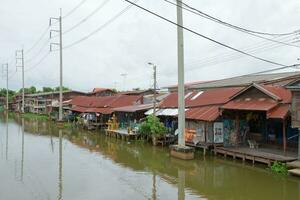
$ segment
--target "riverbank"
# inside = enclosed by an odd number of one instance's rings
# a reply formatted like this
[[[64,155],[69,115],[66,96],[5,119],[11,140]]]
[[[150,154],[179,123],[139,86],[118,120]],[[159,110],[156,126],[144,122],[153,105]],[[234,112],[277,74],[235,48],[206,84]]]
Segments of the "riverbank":
[[[85,199],[94,200],[100,196],[107,199],[183,199],[190,200],[194,199],[219,200],[227,200],[250,199],[260,200],[271,199],[275,200],[290,199],[299,199],[300,195],[299,190],[300,180],[293,177],[276,175],[261,165],[252,166],[251,163],[244,163],[227,158],[212,156],[208,153],[205,157],[200,153],[196,153],[196,159],[187,162],[169,157],[169,148],[153,146],[148,143],[129,142],[105,136],[101,130],[89,131],[78,128],[68,129],[63,129],[61,133],[53,122],[30,119],[24,119],[24,134],[22,134],[22,122],[17,115],[13,120],[11,117],[7,127],[3,118],[0,124],[0,141],[8,141],[3,143],[4,148],[0,148],[0,155],[1,175],[0,189],[1,195],[7,199],[21,199],[25,200],[40,199],[55,199],[60,195],[65,199],[80,200]],[[3,189],[5,184],[14,188],[15,192]],[[112,193],[111,188],[115,188]]]

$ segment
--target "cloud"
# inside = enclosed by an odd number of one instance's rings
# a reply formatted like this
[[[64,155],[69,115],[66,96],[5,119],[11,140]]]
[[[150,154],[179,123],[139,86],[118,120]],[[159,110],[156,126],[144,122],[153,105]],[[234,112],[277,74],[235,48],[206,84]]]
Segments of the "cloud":
[[[66,86],[76,89],[87,91],[95,87],[114,87],[116,81],[119,89],[129,89],[134,87],[147,88],[151,86],[152,78],[152,69],[146,64],[150,61],[158,65],[158,86],[177,84],[177,60],[176,27],[165,22],[136,8],[132,7],[129,11],[105,28],[85,41],[69,49],[64,50],[64,82]],[[0,11],[0,25],[1,35],[0,62],[13,61],[9,64],[11,73],[15,72],[14,63],[14,51],[24,45],[25,51],[37,40],[48,24],[49,17],[56,17],[59,12],[58,8],[63,7],[63,13],[66,13],[81,1],[61,0],[28,0],[24,1],[14,0],[2,0]],[[285,1],[277,0],[246,0],[242,1],[228,0],[221,1],[213,0],[190,0],[185,2],[201,10],[231,23],[247,28],[260,31],[277,33],[288,32],[299,29],[297,20],[300,16],[300,2],[296,0]],[[186,66],[185,77],[186,82],[198,80],[212,80],[252,72],[268,69],[276,66],[246,57],[194,35],[185,31],[185,62]],[[285,64],[294,64],[299,56],[299,49],[273,44],[212,22],[190,13],[184,11],[184,24],[189,27],[203,34],[234,47],[247,50],[262,47],[259,51],[254,51],[255,55]],[[88,20],[63,37],[63,44],[68,45],[87,35],[115,15],[129,4],[121,0],[112,0]],[[34,85],[38,87],[47,86],[57,87],[59,78],[59,57],[57,53],[52,53],[38,66],[25,74],[27,86]],[[63,20],[63,29],[66,30],[85,17],[104,1],[88,0],[72,14]],[[138,3],[172,20],[176,20],[176,7],[159,0],[140,1]],[[10,81],[10,88],[17,89],[21,86],[20,73],[18,72]],[[47,52],[50,48],[46,47],[38,57],[30,63],[26,63],[25,68],[29,68],[39,61]],[[38,47],[24,56],[28,59],[36,54],[49,35],[47,33]],[[297,37],[288,37],[281,40],[289,42],[297,40]],[[128,73],[125,84],[120,74]],[[1,80],[1,87],[5,87],[5,81]]]

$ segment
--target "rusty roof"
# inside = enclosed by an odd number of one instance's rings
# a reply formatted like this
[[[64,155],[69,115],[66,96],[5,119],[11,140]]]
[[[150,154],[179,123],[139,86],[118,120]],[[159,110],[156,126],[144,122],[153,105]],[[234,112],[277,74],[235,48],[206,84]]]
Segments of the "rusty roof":
[[[113,90],[108,88],[94,88],[92,92],[90,93],[97,93],[106,91],[110,91],[113,92]]]
[[[267,113],[267,118],[284,119],[285,119],[289,112],[290,106],[289,104],[280,104],[280,105],[276,107],[268,112]]]
[[[121,107],[115,108],[112,110],[119,112],[131,112],[142,111],[147,110],[151,108],[153,108],[153,104],[152,103],[150,104],[145,104],[133,105]]]
[[[79,113],[80,112],[84,109],[82,108],[91,109],[88,111],[92,112],[96,112],[98,108],[109,108],[111,109],[119,107],[128,106],[136,104],[138,104],[141,97],[139,96],[115,95],[117,96],[92,97],[82,96],[80,96],[73,98],[71,103],[72,105],[72,110],[78,108]],[[87,110],[83,111],[87,113]],[[103,111],[103,110],[104,109],[100,110]],[[76,111],[77,111],[77,110],[73,110]]]
[[[210,105],[214,105],[227,103],[230,99],[230,97],[234,95],[243,89],[239,87],[236,88],[228,88],[212,89],[204,91],[197,91],[186,93],[185,97],[185,101],[186,107],[193,107]],[[177,92],[173,92],[167,97],[163,100],[159,106],[159,107],[164,108],[174,108],[178,107],[178,96]]]
[[[231,101],[221,107],[222,109],[239,110],[249,110],[262,111],[266,111],[271,110],[271,109],[276,107],[278,104],[275,100],[265,98],[257,99],[248,98],[244,99],[232,100]]]
[[[205,121],[214,121],[218,118],[219,114],[219,106],[217,105],[213,105],[211,106],[207,106],[192,108],[188,109],[185,113],[186,117],[186,119],[198,120]]]

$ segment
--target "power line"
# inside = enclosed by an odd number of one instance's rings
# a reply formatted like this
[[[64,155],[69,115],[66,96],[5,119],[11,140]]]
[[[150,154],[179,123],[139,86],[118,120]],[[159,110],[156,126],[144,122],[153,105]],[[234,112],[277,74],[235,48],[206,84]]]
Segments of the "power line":
[[[45,28],[41,35],[38,39],[29,49],[24,52],[26,54],[27,54],[33,50],[40,42],[46,34],[47,34],[50,27],[51,26],[47,26],[46,29]],[[83,0],[71,10],[64,16],[62,17],[65,18],[69,16],[75,12],[80,6],[84,4],[87,0]]]
[[[37,63],[33,65],[29,68],[26,70],[24,71],[26,72],[30,71],[37,67],[49,56],[50,52],[46,52],[48,53],[44,55]]]
[[[74,13],[80,6],[84,4],[87,0],[83,0],[81,1],[72,9],[65,15],[61,18],[66,18]]]
[[[39,43],[48,32],[49,26],[42,32],[42,33],[38,40],[27,50],[26,49],[25,54],[27,54],[33,50]]]
[[[168,0],[163,0],[168,3],[176,6],[188,11],[197,15],[215,22],[220,24],[234,29],[247,34],[255,37],[273,42],[278,43],[289,46],[300,48],[300,46],[292,44],[281,42],[276,40],[261,36],[262,35],[255,35],[258,34],[263,34],[260,32],[258,32],[247,29],[242,28],[228,23],[216,18],[209,15],[203,12],[184,3],[182,4],[187,7],[178,6],[176,3],[174,3]],[[264,35],[281,36],[289,35],[293,34],[299,34],[299,32],[297,33],[297,31],[295,31],[291,33],[281,34],[273,34],[267,33],[269,34],[264,33]]]
[[[198,65],[206,65],[203,67],[206,67],[214,65],[231,61],[238,59],[243,58],[243,55],[237,55],[236,53],[232,53],[230,54],[218,55],[209,57],[190,63],[189,63],[185,66]],[[250,49],[249,49],[248,53],[259,53],[264,52],[267,50],[273,50],[273,49],[281,47],[282,45],[275,44],[275,47],[273,43],[271,46],[262,46],[258,48]],[[222,58],[221,60],[218,58]],[[191,69],[190,67],[189,69]]]
[[[48,45],[50,40],[51,39],[47,39],[43,44],[36,54],[30,58],[24,61],[27,63],[31,62],[37,58]]]
[[[241,30],[255,34],[267,35],[272,36],[279,36],[290,35],[295,33],[299,31],[300,30],[286,33],[271,33],[256,31],[252,30],[237,26],[221,20],[203,12],[195,8],[188,5],[189,4],[184,3],[181,1],[182,4],[188,8],[193,10],[211,19],[223,24],[231,27],[237,29]],[[167,0],[163,0],[165,1],[169,3],[175,4]],[[184,7],[183,9],[185,9]]]
[[[215,43],[219,45],[227,48],[240,53],[256,59],[259,60],[275,65],[282,66],[288,66],[283,64],[282,64],[259,57],[248,53],[230,46],[226,44],[220,42],[208,37],[193,30],[184,26],[182,26],[160,15],[145,8],[135,3],[128,0],[123,0],[151,14],[172,24],[180,27],[185,30],[201,37],[205,39]]]
[[[114,16],[111,18],[105,23],[93,31],[89,33],[89,34],[82,38],[64,47],[64,49],[70,48],[86,40],[95,34],[102,30],[110,24],[112,23],[122,15],[129,10],[132,6],[133,5],[129,5],[126,7]],[[136,0],[134,1],[135,3],[139,1],[140,0]]]
[[[85,22],[91,17],[94,15],[106,5],[110,0],[107,0],[105,1],[101,4],[87,16],[80,21],[76,24],[63,32],[63,34],[65,34],[73,30],[77,27],[81,25],[81,24]]]

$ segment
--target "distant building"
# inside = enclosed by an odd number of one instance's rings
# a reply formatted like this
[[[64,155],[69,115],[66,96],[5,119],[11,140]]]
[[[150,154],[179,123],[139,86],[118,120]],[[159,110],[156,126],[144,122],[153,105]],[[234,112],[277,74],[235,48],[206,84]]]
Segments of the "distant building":
[[[53,92],[47,92],[31,94],[26,94],[25,97],[25,112],[28,112],[40,114],[49,114],[54,111],[58,111],[59,97],[59,93],[60,92],[57,91]],[[81,96],[86,95],[86,93],[77,91],[63,91],[63,102],[68,101],[73,98],[77,96]],[[21,111],[22,103],[22,94],[17,94],[12,104],[13,110],[19,112]]]
[[[94,88],[92,92],[88,93],[88,96],[93,96],[97,97],[106,96],[111,96],[116,95],[117,92],[114,90],[107,88]]]

